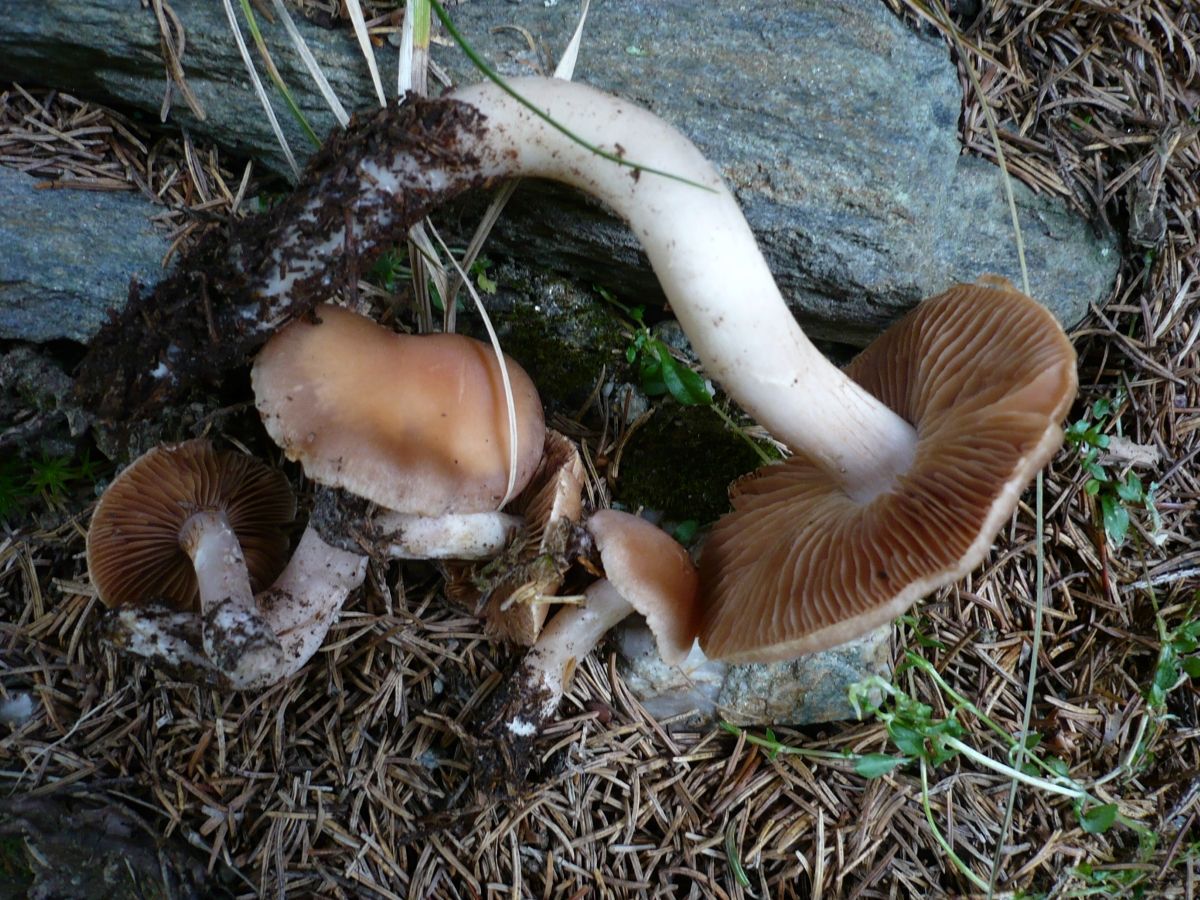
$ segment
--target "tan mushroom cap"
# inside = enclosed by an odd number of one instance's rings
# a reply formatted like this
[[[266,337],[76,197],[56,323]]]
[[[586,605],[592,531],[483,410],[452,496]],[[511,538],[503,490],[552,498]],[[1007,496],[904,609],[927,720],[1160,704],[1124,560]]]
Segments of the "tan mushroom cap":
[[[697,572],[686,550],[661,529],[640,517],[616,510],[599,510],[588,520],[587,525],[597,544],[606,578],[646,621],[655,636],[660,656],[667,665],[677,665],[686,658],[692,647],[694,636],[693,626],[698,588]]]
[[[509,471],[509,423],[500,367],[491,346],[453,333],[417,336],[399,335],[367,318],[331,305],[317,307],[318,322],[295,321],[270,340],[256,359],[252,375],[256,404],[270,435],[316,482],[348,490],[390,509],[422,516],[495,510],[505,495]],[[506,358],[518,421],[517,493],[528,483],[542,454],[544,423],[539,396],[530,378],[514,361]]]
[[[289,545],[287,529],[296,515],[295,498],[284,475],[247,455],[218,450],[204,439],[157,446],[126,467],[109,486],[97,505],[88,531],[86,552],[90,577],[104,603],[111,608],[161,601],[182,612],[198,609],[198,586],[192,561],[180,545],[180,530],[191,515],[198,512],[223,511],[242,549],[252,589],[257,591],[271,584],[286,564]]]
[[[733,486],[733,511],[717,523],[702,552],[699,636],[706,655],[731,662],[763,662],[790,658],[841,644],[893,619],[924,595],[963,576],[981,562],[1001,526],[1009,519],[1025,486],[1062,445],[1061,423],[1077,391],[1074,349],[1048,311],[1002,279],[991,277],[974,285],[959,285],[921,304],[848,365],[847,374],[915,426],[918,441],[914,463],[890,490],[860,505],[802,455],[764,468]]]

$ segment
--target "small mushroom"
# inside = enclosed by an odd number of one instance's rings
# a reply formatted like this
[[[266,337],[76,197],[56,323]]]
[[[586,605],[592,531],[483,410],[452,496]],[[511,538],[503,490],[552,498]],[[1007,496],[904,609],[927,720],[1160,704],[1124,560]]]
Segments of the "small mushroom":
[[[479,773],[483,781],[519,784],[525,777],[534,740],[545,723],[554,715],[578,665],[612,627],[636,611],[643,615],[656,640],[659,654],[669,666],[683,662],[692,646],[694,606],[698,588],[697,572],[685,549],[659,528],[639,517],[613,509],[595,512],[585,525],[595,541],[605,576],[588,587],[580,604],[562,608],[552,617],[494,704],[483,732],[488,745]]]
[[[884,491],[863,494],[802,450],[783,463],[767,466],[734,484],[733,511],[717,523],[700,554],[699,640],[708,657],[736,663],[787,659],[843,643],[893,619],[922,596],[963,576],[982,561],[1000,527],[1009,519],[1026,484],[1061,446],[1061,423],[1076,393],[1075,353],[1053,316],[1002,278],[990,277],[974,285],[959,285],[917,307],[849,364],[846,373],[915,428],[917,439],[912,462]]]
[[[516,412],[516,471],[510,484],[510,426],[501,368],[490,346],[455,334],[399,335],[365,317],[331,305],[321,305],[316,322],[295,321],[270,340],[253,364],[252,377],[257,406],[270,436],[315,482],[343,489],[387,509],[372,519],[381,553],[396,558],[483,558],[499,552],[522,521],[497,509],[529,482],[542,454],[544,423],[539,397],[529,377],[513,360],[506,360]]]
[[[110,484],[96,507],[87,536],[87,567],[101,599],[110,608],[139,606],[156,600],[180,612],[199,612],[202,619],[203,656],[237,687],[281,666],[283,654],[279,641],[257,612],[253,590],[271,582],[287,560],[287,528],[295,517],[295,499],[285,478],[248,456],[218,450],[206,439],[159,446],[135,460]]]

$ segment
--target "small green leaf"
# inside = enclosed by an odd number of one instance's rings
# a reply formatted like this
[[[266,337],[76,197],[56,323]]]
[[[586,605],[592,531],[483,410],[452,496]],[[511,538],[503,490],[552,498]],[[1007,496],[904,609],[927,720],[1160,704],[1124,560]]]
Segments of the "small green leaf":
[[[1175,637],[1170,641],[1171,648],[1180,656],[1192,653],[1197,649],[1197,640],[1192,636],[1185,634],[1177,633]]]
[[[610,290],[600,285],[594,284],[591,286],[605,302],[615,306],[623,312],[629,315],[629,310],[622,304],[617,301],[614,293]]]
[[[1200,657],[1190,656],[1182,661],[1182,669],[1189,677],[1194,678],[1200,677]]]
[[[640,381],[643,392],[650,396],[660,396],[668,392],[668,388],[663,376],[662,365],[660,361],[649,353],[643,353],[640,358],[639,363]]]
[[[699,522],[694,519],[688,519],[677,524],[673,530],[673,535],[677,541],[683,544],[688,544],[694,539],[699,527]]]
[[[916,729],[902,723],[892,722],[888,727],[889,734],[896,747],[905,755],[915,758],[920,758],[927,755],[924,735]]]
[[[1095,807],[1080,815],[1080,823],[1082,828],[1086,833],[1095,834],[1106,832],[1116,822],[1118,807],[1114,802]]]
[[[1144,492],[1142,483],[1139,477],[1133,472],[1129,472],[1124,480],[1118,483],[1116,490],[1119,497],[1126,502],[1135,503],[1141,503],[1144,496]]]
[[[870,779],[879,778],[889,773],[896,768],[912,761],[909,757],[878,754],[863,755],[854,762],[854,771],[861,776]]]
[[[660,357],[662,378],[672,397],[682,405],[710,405],[714,400],[704,381],[696,372],[678,363],[664,348]]]
[[[1101,419],[1110,415],[1112,411],[1112,404],[1110,400],[1106,398],[1100,398],[1095,401],[1092,407],[1092,417],[1096,419]]]
[[[736,824],[731,820],[727,827],[725,837],[725,849],[728,863],[736,881],[742,888],[749,888],[751,883],[740,861],[736,838]]]
[[[1109,494],[1105,494],[1100,497],[1104,527],[1110,543],[1115,547],[1119,547],[1125,542],[1130,522],[1128,510],[1123,506],[1118,498]]]
[[[1165,709],[1167,695],[1179,680],[1181,669],[1181,662],[1173,649],[1168,642],[1162,646],[1151,684],[1146,693],[1147,704],[1153,709]]]
[[[481,270],[476,273],[476,281],[477,285],[482,292],[489,295],[495,295],[498,290],[498,283],[487,275],[487,271]]]

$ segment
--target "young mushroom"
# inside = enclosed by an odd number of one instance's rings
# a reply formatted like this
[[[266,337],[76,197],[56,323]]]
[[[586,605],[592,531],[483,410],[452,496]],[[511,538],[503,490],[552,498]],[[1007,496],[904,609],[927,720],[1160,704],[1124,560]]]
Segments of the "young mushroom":
[[[522,520],[497,510],[505,500],[521,491],[538,465],[544,440],[543,414],[536,390],[522,368],[505,358],[515,407],[516,467],[509,469],[512,436],[501,368],[490,346],[453,333],[416,336],[396,334],[365,317],[331,305],[321,305],[317,322],[295,321],[264,346],[251,371],[256,403],[269,434],[291,460],[299,460],[308,478],[367,499],[385,509],[372,518],[373,542],[383,555],[396,558],[484,559],[501,551]]]
[[[698,588],[697,572],[686,551],[665,532],[640,517],[614,510],[600,510],[585,523],[598,551],[605,576],[588,587],[581,603],[557,610],[496,700],[482,730],[488,747],[479,772],[484,782],[518,784],[525,778],[533,743],[545,723],[555,714],[580,662],[614,626],[634,612],[642,614],[656,639],[659,654],[668,665],[677,665],[686,658],[692,646],[694,605]]]
[[[135,460],[110,484],[98,504],[89,527],[86,551],[89,573],[101,599],[110,609],[159,602],[177,611],[200,613],[203,655],[234,686],[241,687],[280,667],[284,658],[281,644],[256,611],[254,589],[270,583],[286,561],[288,542],[286,530],[295,517],[295,500],[285,477],[247,456],[218,450],[205,439],[157,447]]]

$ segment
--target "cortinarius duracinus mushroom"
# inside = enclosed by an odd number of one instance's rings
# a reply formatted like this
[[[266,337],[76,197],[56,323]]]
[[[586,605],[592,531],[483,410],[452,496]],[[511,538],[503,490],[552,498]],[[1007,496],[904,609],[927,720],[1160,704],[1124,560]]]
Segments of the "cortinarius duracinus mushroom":
[[[181,612],[198,612],[202,618],[203,655],[235,685],[281,666],[284,651],[256,610],[253,591],[271,583],[287,559],[287,529],[295,517],[295,499],[285,477],[248,456],[217,450],[208,440],[195,440],[154,448],[126,467],[108,487],[96,507],[87,536],[88,571],[102,601],[112,609],[159,602]]]

